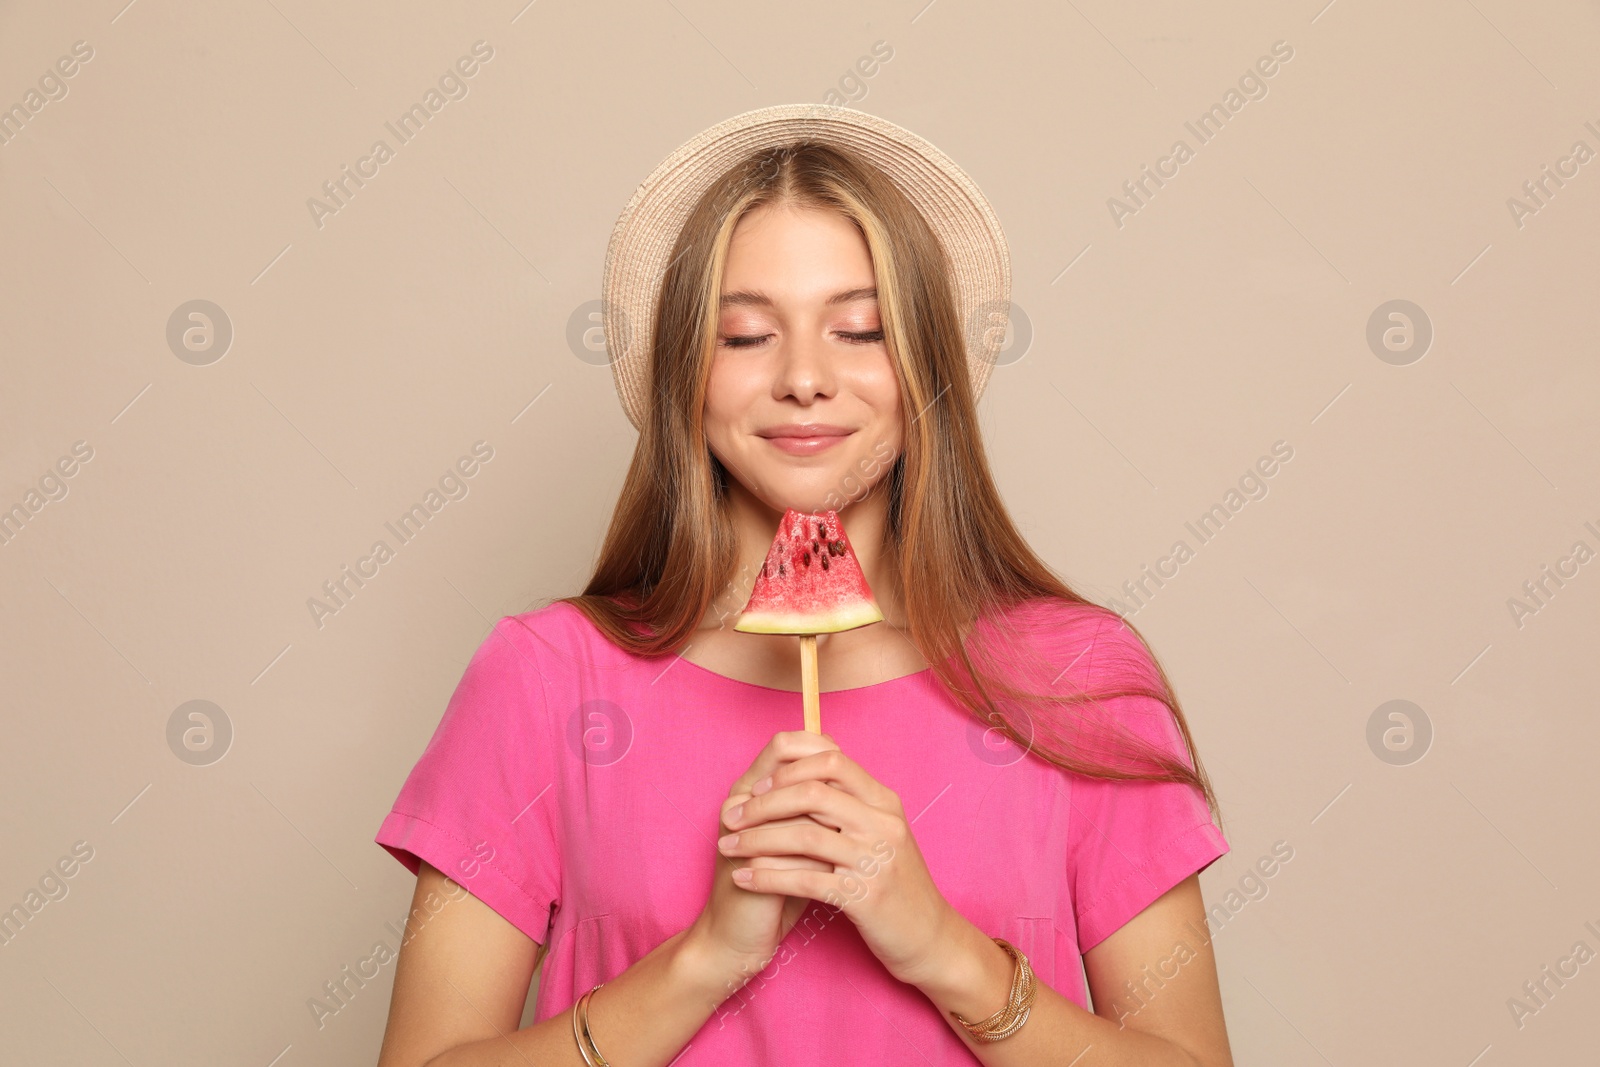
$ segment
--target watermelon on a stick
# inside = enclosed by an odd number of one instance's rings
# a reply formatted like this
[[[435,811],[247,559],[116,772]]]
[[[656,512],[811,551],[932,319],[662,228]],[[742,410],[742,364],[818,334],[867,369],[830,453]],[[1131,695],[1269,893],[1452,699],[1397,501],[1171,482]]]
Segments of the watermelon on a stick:
[[[807,731],[821,734],[816,634],[843,631],[884,620],[835,510],[804,514],[791,508],[785,511],[746,605],[733,628],[748,633],[800,635],[804,724]]]

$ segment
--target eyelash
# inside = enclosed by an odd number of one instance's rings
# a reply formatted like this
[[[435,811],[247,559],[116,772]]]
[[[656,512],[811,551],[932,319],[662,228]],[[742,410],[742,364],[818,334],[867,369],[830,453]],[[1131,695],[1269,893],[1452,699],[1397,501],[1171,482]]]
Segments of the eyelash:
[[[719,339],[724,346],[730,348],[748,348],[759,347],[755,342],[762,342],[771,335],[758,335],[754,336],[726,336]],[[874,331],[864,332],[850,332],[840,331],[841,336],[851,339],[849,343],[858,344],[870,344],[884,340],[884,333],[882,329]]]

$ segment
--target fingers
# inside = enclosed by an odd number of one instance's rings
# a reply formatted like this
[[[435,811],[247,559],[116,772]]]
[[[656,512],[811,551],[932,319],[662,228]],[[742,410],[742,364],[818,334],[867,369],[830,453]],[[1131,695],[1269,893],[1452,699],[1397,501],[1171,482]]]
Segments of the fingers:
[[[845,909],[864,900],[870,891],[869,879],[873,877],[878,865],[869,862],[864,866],[858,862],[853,870],[849,864],[830,873],[805,869],[757,867],[753,859],[750,865],[736,872],[735,882],[745,890],[817,900],[836,908]]]
[[[766,867],[777,869],[811,869],[831,872],[833,867],[823,861],[797,852],[793,854],[777,854],[772,848],[766,851],[770,854],[740,856],[719,848],[720,855],[736,867],[748,865]],[[794,821],[814,827],[818,825],[809,819]],[[722,832],[728,833],[725,825]]]
[[[731,792],[728,798],[722,803],[720,815],[720,832],[724,834],[729,832],[731,828],[727,821],[730,811],[736,808],[741,808],[744,803],[751,799],[751,795],[747,792]]]
[[[718,843],[719,851],[730,858],[749,857],[749,866],[766,866],[755,861],[771,856],[811,858],[829,864],[825,869],[831,872],[836,867],[853,867],[860,855],[860,847],[841,833],[814,824],[802,823],[775,826],[769,823],[722,837]],[[785,863],[779,869],[789,869]]]
[[[832,784],[871,807],[891,813],[900,813],[898,796],[874,778],[861,766],[836,747],[809,755],[775,768],[769,779],[759,779],[751,785],[748,791],[757,796],[803,781],[813,779]]]
[[[869,829],[868,824],[872,809],[854,796],[821,780],[812,778],[736,802],[731,798],[723,810],[722,821],[726,832],[736,832],[771,820],[808,815],[817,822],[832,829],[864,833]]]
[[[802,855],[764,855],[739,857],[723,854],[736,867],[756,867],[766,869],[815,870],[832,873],[836,866],[821,860]]]
[[[821,901],[842,909],[849,900],[838,890],[839,876],[814,871],[751,869],[748,878],[739,879],[740,888],[756,892],[784,895]]]
[[[814,734],[804,730],[776,732],[757,756],[748,770],[735,781],[730,789],[730,794],[750,792],[750,787],[757,781],[770,775],[784,764],[820,752],[840,747],[829,734]]]

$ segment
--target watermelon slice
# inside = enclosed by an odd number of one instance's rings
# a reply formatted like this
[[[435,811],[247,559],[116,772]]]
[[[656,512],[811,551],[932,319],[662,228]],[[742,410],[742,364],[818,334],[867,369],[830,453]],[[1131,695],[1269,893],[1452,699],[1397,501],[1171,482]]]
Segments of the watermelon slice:
[[[803,513],[787,508],[748,601],[733,628],[740,632],[778,634],[812,634],[840,632],[884,620],[835,511]]]

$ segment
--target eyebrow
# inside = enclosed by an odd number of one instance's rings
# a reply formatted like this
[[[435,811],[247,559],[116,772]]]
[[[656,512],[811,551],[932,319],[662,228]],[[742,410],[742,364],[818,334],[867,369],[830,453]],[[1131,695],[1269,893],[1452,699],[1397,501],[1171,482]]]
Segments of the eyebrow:
[[[723,294],[720,299],[720,307],[752,306],[769,307],[773,306],[773,301],[765,294],[756,290],[739,290]],[[827,298],[824,302],[825,306],[831,306],[863,299],[876,299],[878,294],[877,289],[873,286],[840,291]]]

